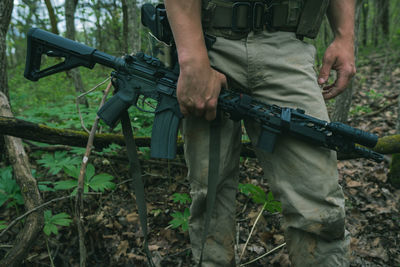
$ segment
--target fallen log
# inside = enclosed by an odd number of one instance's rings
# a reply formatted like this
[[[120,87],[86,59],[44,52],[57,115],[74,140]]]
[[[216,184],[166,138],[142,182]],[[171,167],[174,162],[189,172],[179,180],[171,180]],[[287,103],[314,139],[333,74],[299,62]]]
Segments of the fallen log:
[[[85,147],[87,143],[88,135],[85,131],[81,131],[65,129],[59,129],[50,127],[43,124],[38,124],[23,120],[10,117],[0,116],[0,134],[18,137],[29,140],[50,144],[55,144],[81,147]],[[389,154],[400,153],[400,135],[392,135],[379,138],[377,145],[371,150],[383,154]],[[103,148],[108,146],[113,143],[124,146],[125,142],[123,136],[118,134],[101,133],[103,134],[96,134],[94,140],[94,146],[96,150],[100,150]],[[243,143],[241,156],[246,157],[255,157],[254,151],[249,143]],[[152,139],[148,137],[135,137],[135,142],[138,147],[149,147]],[[357,158],[357,155],[351,155],[339,154],[338,159],[352,159]],[[182,139],[178,139],[178,153],[183,153],[182,147],[183,143]]]
[[[38,124],[23,120],[10,117],[0,116],[0,134],[9,135],[29,140],[50,144],[59,144],[80,147],[86,147],[87,141],[89,134],[84,131],[80,131],[67,129],[59,129],[50,127],[43,124]],[[113,143],[121,145],[125,145],[123,135],[111,134],[104,133],[106,134],[95,134],[94,146],[98,150],[108,146]],[[136,138],[136,142],[142,146],[149,146],[149,139],[143,138]]]

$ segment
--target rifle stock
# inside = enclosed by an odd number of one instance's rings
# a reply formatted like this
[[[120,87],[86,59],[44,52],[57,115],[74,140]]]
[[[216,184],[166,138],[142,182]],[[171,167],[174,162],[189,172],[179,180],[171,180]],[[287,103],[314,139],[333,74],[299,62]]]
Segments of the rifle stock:
[[[24,77],[32,81],[36,81],[44,77],[63,71],[69,70],[81,66],[92,69],[96,63],[98,63],[118,70],[123,62],[122,60],[113,56],[106,54],[95,49],[75,41],[61,37],[55,34],[36,28],[29,29],[27,36],[27,53]],[[43,54],[52,57],[57,57],[64,58],[64,61],[42,70],[40,69]]]

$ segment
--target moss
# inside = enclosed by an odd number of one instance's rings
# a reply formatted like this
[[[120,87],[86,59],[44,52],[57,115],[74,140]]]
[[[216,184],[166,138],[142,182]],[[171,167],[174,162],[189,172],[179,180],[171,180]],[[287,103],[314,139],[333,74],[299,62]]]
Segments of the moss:
[[[394,154],[392,157],[392,161],[390,167],[390,171],[388,175],[388,180],[390,184],[397,188],[400,188],[400,154]]]

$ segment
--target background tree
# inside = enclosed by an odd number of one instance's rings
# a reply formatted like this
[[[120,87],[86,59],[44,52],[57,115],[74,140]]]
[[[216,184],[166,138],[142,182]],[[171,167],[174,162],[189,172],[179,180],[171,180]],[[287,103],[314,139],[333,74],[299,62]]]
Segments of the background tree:
[[[59,34],[58,25],[57,17],[55,13],[54,9],[50,0],[44,0],[48,11],[51,27],[51,32],[58,35]]]
[[[8,30],[12,12],[13,8],[13,0],[5,0],[0,2],[0,91],[2,92],[9,98],[8,80],[7,75],[7,68],[6,49],[7,51],[6,44],[6,35]]]
[[[382,31],[383,36],[386,40],[387,39],[389,38],[389,31],[390,27],[389,22],[389,15],[390,1],[388,0],[376,0],[378,4],[378,8],[379,12],[378,11],[379,16],[379,20]]]
[[[78,0],[65,0],[65,7],[66,29],[66,38],[73,40],[75,40],[75,13],[78,2]],[[81,76],[80,71],[77,67],[68,71],[69,75],[72,77],[76,92],[80,94],[84,92],[84,87]],[[79,98],[80,104],[85,104],[83,105],[88,106],[88,101],[84,98]]]
[[[5,0],[0,2],[0,92],[4,93],[9,100],[8,78],[7,73],[7,65],[6,52],[7,48],[6,43],[6,36],[11,18],[13,7],[13,0]],[[0,161],[2,156],[4,156],[5,145],[4,140],[2,135],[0,135]]]
[[[351,81],[346,90],[341,94],[335,98],[335,105],[334,110],[330,118],[334,121],[347,122],[348,115],[351,105],[354,85],[354,81]],[[360,13],[361,7],[363,3],[363,0],[357,0],[356,4],[355,27],[355,31],[354,50],[355,55],[356,59],[358,55],[358,37],[360,21]]]
[[[368,25],[369,5],[369,0],[364,0],[362,3],[362,45],[365,46],[367,45],[368,39],[368,29],[367,25]]]

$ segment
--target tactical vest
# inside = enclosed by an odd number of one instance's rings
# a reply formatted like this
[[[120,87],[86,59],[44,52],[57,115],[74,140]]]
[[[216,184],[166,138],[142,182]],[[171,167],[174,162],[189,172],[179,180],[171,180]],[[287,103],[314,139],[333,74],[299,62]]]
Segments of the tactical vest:
[[[263,0],[265,1],[248,0],[239,2],[226,0],[202,0],[202,21],[205,32],[210,35],[219,36],[231,39],[240,39],[246,36],[250,31],[260,31],[266,29],[272,31],[284,31],[295,32],[299,38],[307,37],[308,38],[315,38],[317,35],[324,16],[329,4],[329,0]]]

